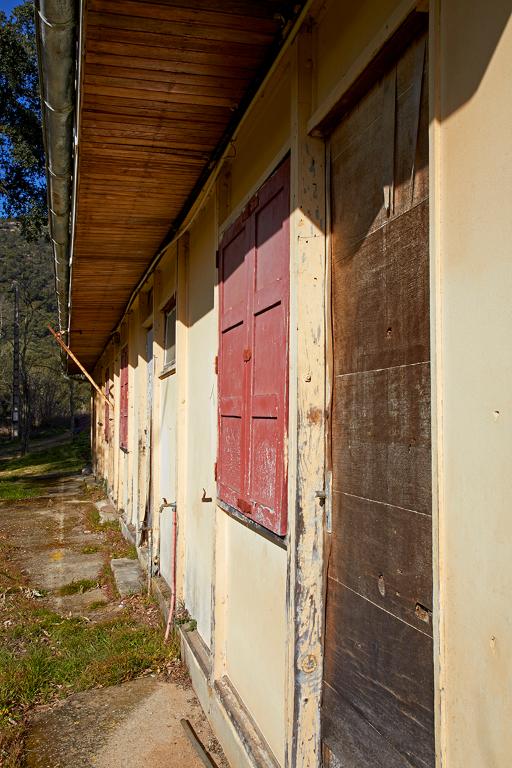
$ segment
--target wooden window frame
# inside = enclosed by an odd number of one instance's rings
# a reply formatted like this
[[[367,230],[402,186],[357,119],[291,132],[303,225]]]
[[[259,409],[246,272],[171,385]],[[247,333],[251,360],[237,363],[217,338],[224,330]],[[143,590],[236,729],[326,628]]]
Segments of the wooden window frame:
[[[163,354],[164,360],[160,378],[172,374],[176,372],[176,339],[177,335],[176,331],[177,317],[177,307],[176,296],[174,293],[173,295],[161,310],[164,318],[164,335]],[[174,356],[172,360],[167,360],[168,348],[168,319],[172,312],[174,315],[174,339],[173,343],[174,349]]]

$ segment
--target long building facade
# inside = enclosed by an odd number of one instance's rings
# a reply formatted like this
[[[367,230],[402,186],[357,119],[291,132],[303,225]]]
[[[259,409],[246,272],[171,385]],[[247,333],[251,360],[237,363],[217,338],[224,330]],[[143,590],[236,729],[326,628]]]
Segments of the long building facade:
[[[512,751],[512,626],[506,602],[512,578],[511,390],[512,198],[512,27],[509,2],[473,0],[325,2],[165,2],[85,0],[79,10],[41,1],[38,12],[51,213],[62,331],[103,392],[93,394],[93,469],[116,505],[159,594],[189,619],[181,633],[183,655],[198,697],[233,767],[332,768],[508,768]]]

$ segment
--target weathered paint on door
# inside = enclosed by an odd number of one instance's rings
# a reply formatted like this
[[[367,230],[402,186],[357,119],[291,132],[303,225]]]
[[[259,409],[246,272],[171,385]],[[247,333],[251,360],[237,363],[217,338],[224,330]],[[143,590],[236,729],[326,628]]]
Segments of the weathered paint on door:
[[[126,344],[121,351],[120,370],[120,418],[119,435],[120,447],[126,451],[128,448],[128,364],[128,347]]]
[[[428,207],[428,112],[427,35],[415,40],[379,82],[346,115],[331,138],[333,375],[332,437],[333,507],[327,590],[323,710],[322,716],[325,765],[351,768],[431,768],[434,764],[431,480]]]
[[[105,401],[104,406],[104,439],[107,444],[110,439],[111,432],[110,425],[110,408],[109,403]],[[111,395],[110,370],[108,366],[105,371],[105,387],[104,389],[106,398],[110,399]]]
[[[289,161],[285,161],[250,201],[242,216],[225,232],[220,251],[219,428],[218,493],[220,499],[260,524],[281,535],[286,534],[286,462],[285,453],[288,406],[289,243]]]

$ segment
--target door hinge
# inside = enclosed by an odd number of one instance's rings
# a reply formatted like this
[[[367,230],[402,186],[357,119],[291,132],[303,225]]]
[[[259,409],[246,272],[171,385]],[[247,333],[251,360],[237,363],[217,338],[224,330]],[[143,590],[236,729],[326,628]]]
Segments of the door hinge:
[[[217,462],[215,462],[214,467],[214,480],[217,481],[218,477],[218,472],[217,468],[218,466]]]
[[[218,374],[218,355],[216,355],[214,361],[214,366],[215,374]]]
[[[220,254],[219,249],[216,250],[215,261],[215,265],[217,269],[219,269],[220,261]]]

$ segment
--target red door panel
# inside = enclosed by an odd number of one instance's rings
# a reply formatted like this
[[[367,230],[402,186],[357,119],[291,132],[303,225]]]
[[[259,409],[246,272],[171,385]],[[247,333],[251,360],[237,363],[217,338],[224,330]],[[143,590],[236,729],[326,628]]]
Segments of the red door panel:
[[[104,407],[104,438],[107,443],[110,439],[110,407],[106,401]],[[107,368],[105,374],[105,396],[110,400],[110,370],[111,369]]]
[[[126,345],[121,352],[120,383],[120,447],[126,451],[128,448],[128,348]]]
[[[288,410],[289,224],[289,164],[287,160],[262,187],[239,219],[226,233],[220,248],[220,305],[218,498],[280,535],[286,534],[286,463],[285,450]]]
[[[219,496],[230,505],[237,507],[243,490],[245,465],[243,459],[246,432],[243,421],[246,384],[245,380],[244,351],[248,344],[247,299],[250,244],[250,229],[247,222],[238,222],[230,230],[223,243],[221,269],[221,308],[219,366],[219,449],[218,462]]]

